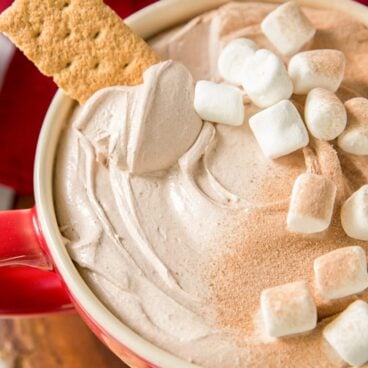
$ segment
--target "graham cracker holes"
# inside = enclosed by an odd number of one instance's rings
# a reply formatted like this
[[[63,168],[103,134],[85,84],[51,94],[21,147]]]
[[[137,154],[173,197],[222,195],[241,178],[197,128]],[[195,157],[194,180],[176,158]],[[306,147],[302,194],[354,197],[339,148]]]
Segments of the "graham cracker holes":
[[[61,9],[62,11],[69,7],[70,6],[70,2],[69,1],[65,1],[62,6]]]
[[[71,33],[71,31],[69,30],[67,30],[64,36],[64,39],[68,39],[66,38],[70,37]]]
[[[93,68],[96,70],[99,68],[100,64],[99,62],[96,62]]]
[[[36,39],[38,39],[41,35],[42,31],[40,30],[39,30],[35,32],[34,37]]]
[[[67,62],[64,68],[65,69],[69,69],[72,65],[72,61],[68,61],[70,62]]]

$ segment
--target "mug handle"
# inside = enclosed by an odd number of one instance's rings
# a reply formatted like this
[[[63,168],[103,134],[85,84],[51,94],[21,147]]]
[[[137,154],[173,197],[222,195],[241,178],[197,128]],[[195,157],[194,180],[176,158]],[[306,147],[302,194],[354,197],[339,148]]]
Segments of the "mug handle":
[[[71,301],[60,277],[55,271],[44,239],[38,221],[36,207],[31,209],[2,211],[0,213],[0,316],[13,316],[39,314],[58,312],[73,309]]]

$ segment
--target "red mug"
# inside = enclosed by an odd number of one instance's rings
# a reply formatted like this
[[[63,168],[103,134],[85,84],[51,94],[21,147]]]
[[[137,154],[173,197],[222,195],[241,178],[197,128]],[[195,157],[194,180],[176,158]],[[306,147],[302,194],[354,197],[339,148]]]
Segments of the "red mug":
[[[66,251],[58,227],[54,210],[52,189],[53,165],[59,134],[75,103],[60,90],[56,94],[49,108],[43,124],[38,143],[34,169],[35,207],[31,209],[0,212],[0,237],[2,244],[0,252],[0,278],[2,285],[0,304],[0,315],[7,316],[52,313],[75,309],[101,341],[122,360],[131,366],[137,368],[160,367],[183,368],[196,367],[153,345],[130,329],[119,320],[104,306],[92,292],[81,277]],[[164,0],[143,9],[126,19],[127,24],[143,37],[148,38],[203,12],[227,2],[228,0]],[[314,7],[338,9],[348,13],[368,26],[368,9],[350,0],[341,0],[334,2],[327,0],[301,0],[300,4]],[[282,0],[267,0],[278,4]]]

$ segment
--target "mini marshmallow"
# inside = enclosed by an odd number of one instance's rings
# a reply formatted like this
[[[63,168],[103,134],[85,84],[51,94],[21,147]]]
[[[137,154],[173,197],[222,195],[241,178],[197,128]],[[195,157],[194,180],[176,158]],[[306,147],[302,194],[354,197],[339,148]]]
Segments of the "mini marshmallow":
[[[209,81],[198,81],[195,86],[194,107],[196,111],[203,120],[207,120],[211,122],[220,123],[237,126],[242,124],[244,119],[244,109],[242,92],[238,88],[231,86],[221,84],[217,84]]]
[[[310,173],[304,173],[297,177],[293,186],[287,219],[287,226],[290,231],[307,234],[320,232],[326,230],[329,226],[331,221],[336,194],[336,184],[324,176]]]
[[[302,47],[314,37],[316,30],[302,11],[296,2],[287,2],[277,8],[266,16],[261,24],[262,31],[273,45],[284,55],[292,55],[299,51]]]
[[[317,311],[315,303],[306,282],[294,282],[263,290],[261,296],[261,310],[267,334],[272,337],[280,337],[310,331],[316,327],[317,319]]]
[[[262,108],[268,107],[284,99],[288,99],[292,95],[293,89],[293,85],[284,65],[279,57],[270,51],[265,49],[261,49],[256,51],[253,55],[249,56],[244,66],[242,84],[245,91],[253,102],[258,106]]]
[[[229,82],[237,85],[241,85],[242,81],[242,74],[245,62],[249,56],[253,55],[257,48],[256,44],[252,40],[244,38],[233,39],[229,44],[227,44],[221,52],[218,61],[218,69],[222,78]]]
[[[268,108],[253,115],[249,120],[250,127],[254,134],[257,141],[265,155],[270,158],[277,158],[281,156],[286,155],[309,144],[309,136],[299,113],[293,103],[288,100],[284,100]]]
[[[294,94],[307,94],[311,89],[319,87],[335,92],[339,87],[343,79],[345,67],[345,59],[344,54],[340,51],[336,50],[322,49],[302,52],[293,56],[289,62],[288,71],[291,78],[294,84]]]
[[[346,200],[341,209],[341,223],[344,230],[346,234],[352,238],[360,240],[368,241],[368,185],[363,185],[359,190],[355,192]]]
[[[368,287],[368,278],[366,254],[363,248],[356,246],[341,248],[328,253],[315,259],[314,266],[316,288],[321,297],[328,300],[341,298],[361,292]]]
[[[308,94],[305,105],[305,110],[304,112],[306,124],[311,134],[318,139],[328,141],[334,139],[342,133],[346,126],[347,120],[347,114],[344,105],[334,93],[322,88],[316,88],[311,90]]]
[[[356,97],[345,102],[345,106],[348,114],[348,127],[338,138],[338,146],[346,152],[358,155],[368,155],[368,99],[361,97]]]
[[[353,303],[334,320],[323,329],[323,336],[345,362],[353,366],[360,366],[367,362],[368,362],[368,304],[362,300],[358,300]]]

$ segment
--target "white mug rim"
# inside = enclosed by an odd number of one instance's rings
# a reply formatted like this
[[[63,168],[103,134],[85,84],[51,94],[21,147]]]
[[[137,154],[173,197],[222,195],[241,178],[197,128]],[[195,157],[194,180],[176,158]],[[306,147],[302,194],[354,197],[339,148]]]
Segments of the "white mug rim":
[[[152,364],[164,368],[194,368],[199,366],[186,362],[149,342],[128,327],[108,310],[89,288],[76,269],[64,246],[57,224],[53,202],[52,190],[53,174],[53,165],[58,139],[64,122],[74,102],[60,90],[58,90],[46,114],[37,145],[34,174],[35,201],[41,228],[56,267],[63,278],[69,290],[88,315],[111,336],[136,354]],[[124,20],[141,36],[147,38],[203,12],[227,2],[228,0],[163,0],[147,7]],[[332,2],[328,0],[300,0],[299,3],[307,6],[342,10],[368,26],[368,8],[351,0],[340,0]],[[269,0],[262,2],[279,3],[283,0]]]

